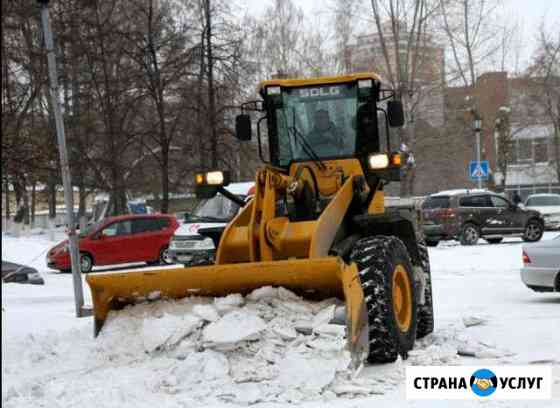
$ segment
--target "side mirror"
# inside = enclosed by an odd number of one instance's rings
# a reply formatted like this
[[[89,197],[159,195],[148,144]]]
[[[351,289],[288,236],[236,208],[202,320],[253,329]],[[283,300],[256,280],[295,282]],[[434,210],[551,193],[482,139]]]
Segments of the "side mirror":
[[[240,141],[250,141],[252,137],[252,130],[251,119],[250,115],[246,114],[241,114],[236,116],[236,126],[235,137]]]
[[[404,124],[404,115],[402,102],[398,100],[390,100],[387,105],[387,113],[389,125],[392,127],[402,127]]]
[[[191,216],[191,214],[187,212],[185,212],[184,214],[184,218],[183,216],[185,222],[188,222],[190,220]]]

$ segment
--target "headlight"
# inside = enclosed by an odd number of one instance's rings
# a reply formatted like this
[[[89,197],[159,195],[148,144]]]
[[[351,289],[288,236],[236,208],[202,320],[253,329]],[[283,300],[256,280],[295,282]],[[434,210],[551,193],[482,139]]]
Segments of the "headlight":
[[[211,171],[204,173],[199,173],[195,174],[195,182],[197,186],[227,186],[230,181],[229,172],[217,171]]]
[[[389,165],[389,158],[387,154],[374,154],[369,156],[368,161],[369,166],[371,170],[382,169],[387,168]]]
[[[206,175],[206,180],[207,184],[212,185],[223,185],[224,183],[224,176],[223,172],[219,171],[214,171],[212,172],[208,172]]]
[[[213,240],[210,238],[205,238],[204,240],[200,241],[198,241],[195,247],[197,249],[206,250],[210,250],[215,248]]]

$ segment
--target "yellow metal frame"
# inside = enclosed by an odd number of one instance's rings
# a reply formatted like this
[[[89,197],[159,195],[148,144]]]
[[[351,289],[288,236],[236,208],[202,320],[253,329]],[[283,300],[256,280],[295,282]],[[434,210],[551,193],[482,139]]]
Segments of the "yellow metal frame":
[[[353,199],[355,178],[363,176],[362,167],[357,159],[324,160],[324,166],[319,167],[313,162],[293,163],[287,174],[268,166],[257,172],[254,197],[226,227],[217,250],[215,265],[200,267],[173,267],[162,269],[142,269],[118,273],[89,274],[86,278],[91,290],[94,309],[96,335],[107,318],[110,311],[135,302],[157,292],[164,298],[176,299],[188,296],[222,296],[232,293],[244,294],[264,285],[281,286],[294,290],[304,296],[314,293],[313,298],[331,296],[344,297],[346,301],[349,332],[349,344],[354,349],[359,348],[363,330],[367,325],[367,315],[358,270],[355,264],[348,265],[341,258],[329,256],[329,249]],[[287,187],[296,181],[300,166],[308,166],[315,176],[320,195],[329,199],[329,203],[316,220],[291,222],[287,217],[276,217],[276,203],[286,192]]]
[[[351,82],[362,79],[370,79],[378,81],[382,80],[376,73],[370,72],[363,72],[361,73],[356,73],[347,75],[335,76],[326,76],[313,78],[297,79],[275,79],[263,81],[260,84],[259,88],[262,89],[268,86],[273,86],[294,87],[320,85]]]

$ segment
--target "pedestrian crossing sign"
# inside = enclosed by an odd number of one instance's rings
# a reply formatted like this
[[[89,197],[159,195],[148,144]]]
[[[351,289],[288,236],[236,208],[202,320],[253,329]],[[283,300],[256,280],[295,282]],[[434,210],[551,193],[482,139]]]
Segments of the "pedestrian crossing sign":
[[[489,164],[487,160],[482,161],[470,161],[469,166],[469,176],[471,180],[475,181],[480,179],[483,180],[487,180],[489,176]]]

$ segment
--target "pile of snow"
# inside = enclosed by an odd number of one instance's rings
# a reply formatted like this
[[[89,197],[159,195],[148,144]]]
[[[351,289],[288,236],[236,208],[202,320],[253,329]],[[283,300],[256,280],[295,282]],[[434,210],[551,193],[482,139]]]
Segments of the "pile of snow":
[[[317,302],[306,301],[284,288],[263,287],[244,297],[236,293],[222,298],[186,298],[178,300],[148,301],[111,312],[98,338],[93,339],[89,330],[74,330],[64,333],[50,333],[40,337],[28,335],[16,350],[6,350],[11,357],[4,368],[3,403],[14,407],[40,401],[48,405],[55,401],[63,401],[66,407],[94,402],[99,392],[121,392],[116,401],[130,402],[128,389],[142,400],[141,407],[158,394],[179,395],[181,400],[192,401],[188,406],[205,406],[208,402],[246,404],[261,402],[292,403],[330,399],[340,395],[347,398],[383,393],[377,379],[358,378],[351,366],[350,353],[346,350],[345,327],[331,322],[341,302],[333,298]],[[25,350],[23,355],[16,357],[13,353]],[[139,387],[146,390],[139,393]]]
[[[223,298],[187,298],[176,301],[163,300],[158,302],[139,304],[118,312],[111,313],[97,341],[97,352],[113,361],[126,358],[130,360],[158,358],[168,360],[167,374],[157,379],[151,386],[172,393],[185,393],[196,399],[249,403],[264,401],[277,402],[294,402],[319,399],[325,393],[332,393],[331,389],[353,385],[350,355],[345,348],[344,326],[329,324],[338,300],[330,299],[320,302],[307,302],[284,288],[263,287],[254,291],[246,297],[236,294]],[[309,329],[297,331],[295,327],[305,327]]]

